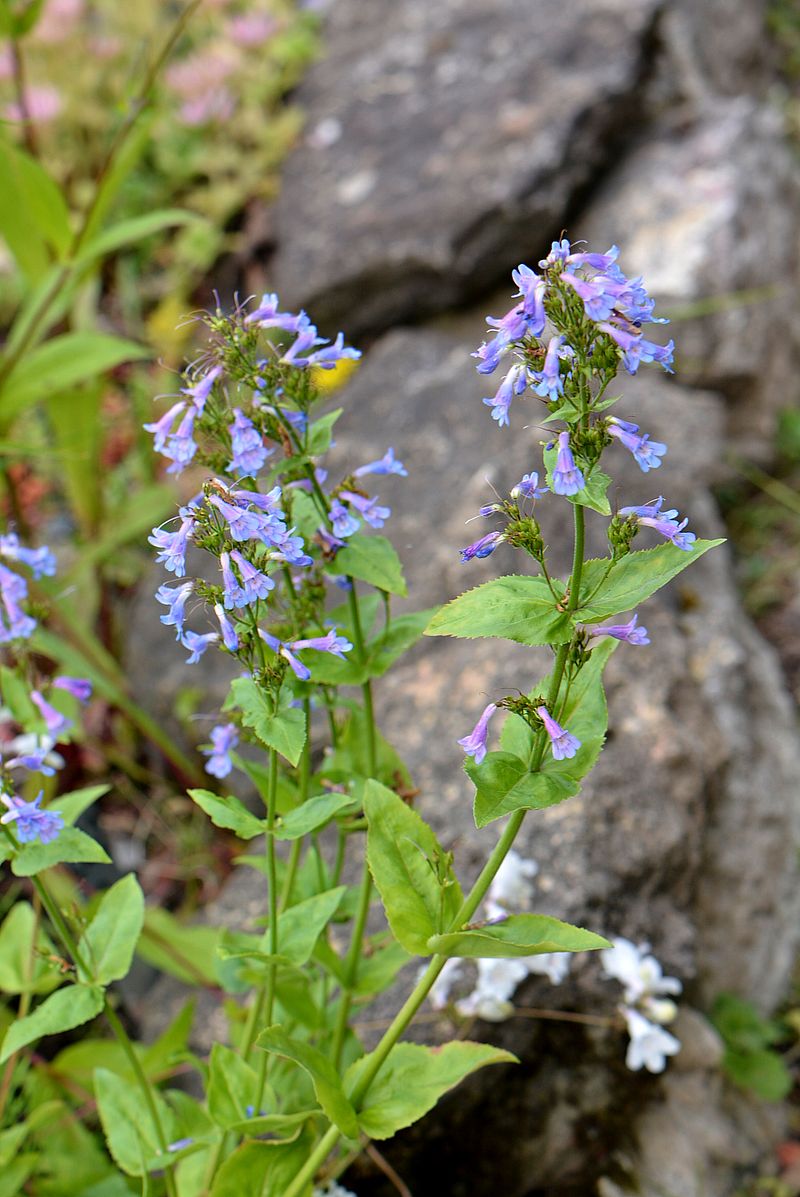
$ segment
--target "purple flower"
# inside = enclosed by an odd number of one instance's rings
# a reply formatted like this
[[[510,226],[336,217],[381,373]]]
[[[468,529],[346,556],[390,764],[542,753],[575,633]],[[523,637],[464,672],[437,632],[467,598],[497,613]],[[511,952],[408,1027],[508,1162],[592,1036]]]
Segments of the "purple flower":
[[[169,611],[165,614],[160,616],[160,621],[167,626],[174,626],[176,630],[176,639],[180,640],[183,633],[186,602],[194,590],[194,581],[189,581],[174,589],[166,584],[161,585],[155,595],[157,601],[169,607]]]
[[[239,638],[232,623],[225,613],[221,604],[218,603],[214,605],[214,611],[216,615],[220,626],[224,647],[230,652],[235,653],[239,647]]]
[[[194,531],[194,516],[189,508],[180,508],[180,516],[182,521],[178,530],[174,532],[168,532],[161,528],[155,528],[148,539],[149,543],[160,550],[156,558],[157,563],[162,563],[169,572],[174,572],[177,578],[184,577],[186,570],[185,555],[188,542]]]
[[[538,395],[551,401],[557,400],[559,396],[563,395],[563,384],[560,372],[560,351],[565,339],[563,335],[551,337],[546,354],[543,369],[532,373],[532,385]]]
[[[497,704],[490,703],[485,708],[473,730],[469,735],[459,739],[458,743],[464,750],[466,755],[472,756],[478,765],[482,762],[487,752],[486,743],[489,723],[492,716],[497,709]]]
[[[329,532],[324,526],[320,526],[317,530],[316,536],[321,543],[324,551],[331,556],[335,556],[339,549],[345,547],[346,541],[337,537]]]
[[[281,509],[282,496],[280,486],[276,485],[267,493],[234,488],[230,490],[229,494],[236,504],[244,506],[251,505],[268,514],[275,515],[282,519],[284,518]]]
[[[658,468],[661,464],[660,458],[667,452],[666,444],[651,441],[648,434],[639,434],[638,425],[610,416],[608,432],[615,437],[631,452],[642,471],[646,473],[651,469]]]
[[[242,605],[246,605],[266,598],[269,592],[273,589],[275,584],[271,578],[262,572],[245,558],[237,550],[233,550],[230,555],[232,561],[236,564],[242,580],[241,593]]]
[[[24,578],[3,566],[0,566],[0,596],[3,608],[0,614],[0,644],[17,639],[26,639],[30,637],[37,626],[35,620],[21,608],[20,604],[27,596],[27,584]]]
[[[570,255],[571,247],[569,240],[565,239],[552,242],[550,253],[546,258],[539,261],[540,268],[545,269],[552,266],[565,263]]]
[[[238,731],[235,725],[231,724],[216,725],[210,732],[211,748],[202,748],[201,752],[209,757],[204,770],[211,775],[221,779],[229,775],[233,767],[229,754],[239,743]]]
[[[607,320],[612,314],[616,305],[619,285],[603,276],[598,276],[588,281],[580,278],[573,274],[564,272],[560,275],[560,279],[575,290],[583,302],[586,315],[591,319],[597,321]]]
[[[580,468],[576,464],[569,443],[569,431],[562,431],[558,437],[558,451],[556,465],[552,473],[553,485],[553,492],[560,495],[569,496],[576,494],[585,487],[586,483]]]
[[[306,681],[311,677],[311,672],[293,653],[289,645],[259,627],[259,634],[266,644],[275,652],[282,656],[288,663],[299,680]]]
[[[608,323],[601,323],[598,327],[612,338],[623,351],[623,363],[629,374],[635,374],[640,363],[658,362],[668,373],[672,373],[671,366],[674,350],[674,343],[671,339],[666,346],[660,346],[643,338],[640,332],[634,333]]]
[[[92,684],[88,679],[74,678],[67,676],[56,676],[53,681],[53,686],[70,694],[81,703],[86,703],[91,698],[92,692]]]
[[[487,317],[486,322],[490,327],[497,330],[495,337],[489,342],[484,342],[478,350],[471,355],[481,360],[477,368],[480,373],[489,374],[495,370],[501,358],[511,343],[521,339],[529,329],[529,321],[525,314],[525,303],[517,305],[499,319]]]
[[[588,252],[570,253],[567,259],[567,264],[574,268],[586,266],[599,271],[607,271],[619,256],[619,248],[613,244],[610,249],[604,254]]]
[[[45,845],[55,839],[64,826],[64,819],[60,812],[53,810],[40,810],[40,804],[44,795],[42,790],[33,801],[27,802],[18,797],[0,794],[0,800],[8,808],[6,813],[0,817],[0,823],[5,824],[15,823],[17,836],[21,843],[28,843],[38,840]]]
[[[338,499],[334,499],[331,506],[330,516],[333,534],[338,538],[344,539],[354,534],[360,526],[360,522]]]
[[[290,332],[295,332],[306,317],[302,312],[297,315],[290,313],[278,312],[279,300],[276,293],[263,294],[259,307],[245,318],[245,324],[256,323],[262,328],[277,328]]]
[[[15,756],[5,761],[5,767],[9,769],[22,768],[41,773],[46,776],[53,776],[56,769],[47,763],[47,757],[53,755],[51,748],[47,743],[30,752]]]
[[[292,650],[312,649],[330,653],[344,660],[344,653],[352,650],[353,646],[345,637],[339,634],[336,629],[332,629],[324,636],[294,641],[290,646]]]
[[[646,645],[650,643],[646,627],[637,627],[638,615],[634,614],[630,621],[626,624],[618,625],[599,625],[589,629],[588,633],[590,637],[606,635],[618,640],[635,645]]]
[[[303,538],[292,529],[287,531],[284,525],[276,525],[270,530],[268,543],[274,548],[273,559],[279,561],[284,561],[297,566],[308,566],[313,564],[313,558],[306,553]]]
[[[509,410],[514,397],[523,393],[526,388],[528,380],[525,366],[521,364],[515,364],[507,373],[494,397],[483,399],[483,403],[493,409],[492,418],[497,421],[499,427],[507,426],[509,422]]]
[[[628,517],[635,517],[640,525],[650,527],[670,541],[679,549],[691,552],[697,536],[693,533],[683,531],[688,521],[688,517],[679,523],[677,519],[678,513],[675,509],[664,511],[659,510],[664,499],[660,497],[652,503],[641,507],[626,507],[620,509],[619,514]]]
[[[545,706],[539,706],[536,711],[543,723],[551,742],[551,748],[554,759],[560,760],[574,757],[582,744],[579,740],[556,722],[548,712]]]
[[[197,446],[193,438],[194,423],[197,415],[197,409],[189,406],[177,428],[167,439],[161,451],[162,455],[171,460],[173,464],[167,468],[167,473],[174,474],[180,473],[192,460],[197,450]]]
[[[221,376],[223,368],[219,365],[215,365],[206,374],[181,391],[191,398],[198,413],[202,413],[215,381]]]
[[[254,512],[239,503],[232,504],[213,493],[209,498],[209,502],[217,509],[226,521],[232,539],[241,542],[253,539],[261,539],[264,528],[264,516],[259,512]],[[240,492],[246,495],[250,500],[250,492]]]
[[[313,366],[324,369],[332,369],[340,360],[359,360],[362,355],[361,351],[351,347],[344,347],[343,332],[339,332],[334,343],[316,351],[307,358],[307,364]]]
[[[213,633],[199,634],[187,629],[180,637],[181,644],[191,652],[186,661],[187,664],[195,664],[211,644],[216,643],[219,639],[219,633]]]
[[[228,466],[229,470],[238,475],[243,476],[255,475],[260,471],[271,452],[263,443],[262,437],[251,420],[243,414],[240,408],[233,408],[235,420],[229,427],[232,443],[232,459]]]
[[[549,492],[549,487],[545,486],[539,487],[539,477],[537,471],[525,475],[511,490],[510,495],[512,499],[524,498],[531,499],[537,499]]]
[[[310,363],[307,356],[309,350],[326,343],[326,339],[317,336],[317,329],[310,321],[306,314],[301,312],[298,320],[296,339],[288,350],[280,358],[281,363],[304,367]]]
[[[42,576],[53,576],[56,572],[57,565],[55,556],[50,549],[44,546],[36,549],[26,548],[20,544],[18,536],[13,532],[0,536],[0,555],[12,561],[17,561],[31,569],[35,579],[39,580]]]
[[[407,476],[408,472],[400,461],[396,460],[394,456],[394,450],[390,447],[382,459],[365,464],[354,471],[354,477],[362,477],[370,474]]]
[[[186,410],[186,405],[184,401],[179,401],[170,408],[158,421],[144,425],[143,428],[154,435],[154,447],[156,452],[163,453],[167,440],[171,434],[174,423],[178,415]]]
[[[485,535],[475,542],[460,551],[461,563],[465,563],[475,558],[483,558],[488,557],[505,538],[504,534],[498,531],[494,531]]]
[[[518,268],[512,271],[512,279],[519,289],[518,294],[523,297],[523,314],[526,320],[526,326],[525,331],[532,336],[540,336],[544,329],[546,318],[544,306],[545,281],[530,268],[524,264],[520,264]]]
[[[377,496],[370,498],[351,491],[341,491],[341,497],[347,500],[350,505],[356,508],[369,525],[377,529],[383,527],[385,520],[391,516],[391,508],[379,506]]]
[[[38,690],[34,689],[30,694],[31,699],[37,707],[45,723],[49,735],[55,740],[72,726],[72,721],[58,711],[50,704],[44,698]]]

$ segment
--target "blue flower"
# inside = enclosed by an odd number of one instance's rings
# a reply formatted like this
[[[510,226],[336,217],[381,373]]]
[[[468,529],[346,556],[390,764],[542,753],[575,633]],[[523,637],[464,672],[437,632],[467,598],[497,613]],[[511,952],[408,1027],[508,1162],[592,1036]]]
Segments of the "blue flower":
[[[305,364],[324,369],[332,369],[340,360],[359,360],[362,355],[361,351],[351,347],[345,347],[343,341],[343,333],[339,332],[334,343],[318,350],[307,357]],[[302,364],[297,360],[294,364]]]
[[[180,641],[183,646],[191,651],[186,661],[187,664],[194,664],[198,662],[209,646],[219,640],[219,633],[213,633],[199,634],[187,629],[181,636]]]
[[[39,710],[40,714],[44,721],[49,735],[55,740],[73,726],[72,720],[69,719],[47,702],[38,690],[34,688],[29,695]]]
[[[408,472],[400,461],[396,460],[394,456],[394,450],[390,447],[382,459],[365,464],[354,471],[354,477],[362,477],[370,474],[407,476]]]
[[[179,513],[182,521],[178,530],[174,532],[168,532],[160,527],[153,529],[152,534],[148,539],[149,543],[160,550],[156,558],[156,563],[162,563],[169,572],[174,572],[177,578],[185,577],[186,565],[185,558],[188,541],[192,537],[194,529],[194,516],[189,508],[181,508]]]
[[[268,293],[263,295],[259,307],[245,318],[246,324],[256,323],[262,328],[277,328],[289,332],[295,332],[298,328],[307,318],[303,312],[297,314],[278,312],[279,301],[277,293]]]
[[[46,776],[55,776],[55,768],[46,762],[48,757],[62,763],[64,759],[53,753],[48,736],[48,741],[41,746],[33,749],[33,751],[10,757],[3,763],[6,769],[23,768],[35,772],[39,772]]]
[[[0,612],[0,643],[4,643],[17,639],[26,639],[31,636],[37,625],[35,620],[19,606],[27,597],[28,590],[27,583],[24,578],[0,564],[0,599],[2,603],[2,612]]]
[[[338,633],[334,627],[325,636],[303,639],[292,642],[290,646],[293,651],[298,651],[304,649],[314,649],[318,651],[330,653],[344,660],[344,653],[352,650],[353,646],[346,638]]]
[[[61,675],[55,677],[52,684],[55,688],[60,689],[70,694],[81,703],[88,702],[92,694],[92,684],[88,679],[76,678]]]
[[[495,550],[497,546],[505,540],[504,534],[498,531],[494,531],[485,535],[475,542],[460,551],[460,556],[463,564],[475,558],[486,558]]]
[[[521,263],[518,268],[512,272],[512,278],[519,289],[519,293],[523,298],[523,313],[526,322],[525,332],[533,336],[541,336],[545,326],[546,316],[544,307],[545,281],[530,268]]]
[[[464,749],[465,754],[473,757],[476,764],[480,764],[486,755],[487,749],[486,745],[489,721],[497,709],[497,704],[490,703],[485,708],[473,730],[469,735],[459,739],[458,744]]]
[[[39,580],[43,576],[55,576],[57,566],[56,559],[51,550],[45,546],[35,549],[26,548],[20,544],[18,536],[13,532],[0,536],[0,555],[12,561],[17,561],[31,569],[35,580]]]
[[[340,495],[358,511],[370,526],[377,529],[383,527],[385,520],[391,516],[391,508],[378,505],[378,496],[371,498],[349,491],[342,491]]]
[[[652,528],[683,551],[692,551],[696,537],[694,533],[682,531],[688,522],[688,517],[678,523],[678,512],[674,509],[666,511],[660,510],[664,499],[660,497],[652,503],[639,507],[625,507],[620,509],[619,514],[628,517],[635,517],[640,525]]]
[[[222,368],[219,364],[185,388],[181,392],[191,398],[198,413],[202,413],[215,381],[222,375]]]
[[[551,748],[554,759],[559,760],[573,758],[582,744],[576,737],[560,726],[548,712],[545,706],[538,706],[536,711],[543,723],[551,744]]]
[[[560,495],[569,496],[576,494],[586,486],[585,479],[580,469],[576,464],[569,443],[569,431],[562,431],[558,437],[558,450],[556,466],[552,472],[553,484],[553,492]]]
[[[609,323],[601,323],[598,327],[615,341],[623,352],[623,364],[628,373],[635,374],[640,363],[658,362],[669,373],[673,372],[671,368],[674,350],[674,343],[671,339],[666,346],[660,346],[643,338],[640,332],[631,332]]]
[[[494,397],[483,399],[483,403],[493,409],[492,418],[497,421],[499,427],[508,426],[509,422],[509,410],[514,397],[523,393],[526,388],[528,380],[525,366],[521,364],[515,364],[508,371]]]
[[[533,371],[531,384],[538,395],[551,401],[558,399],[563,393],[563,384],[560,371],[560,350],[566,338],[561,335],[551,337],[547,350],[542,371]]]
[[[660,458],[666,453],[667,447],[664,443],[650,441],[649,434],[639,434],[638,425],[622,420],[616,417],[609,417],[609,435],[616,437],[631,452],[642,471],[646,473],[651,469],[658,468],[661,464]]]
[[[564,272],[560,276],[561,280],[566,283],[575,290],[583,302],[586,315],[591,319],[597,321],[607,320],[612,314],[616,305],[619,286],[603,276],[598,276],[591,280],[585,280],[571,273]]]
[[[165,614],[160,616],[160,621],[167,626],[174,626],[176,630],[176,639],[180,641],[183,632],[185,617],[185,606],[188,599],[194,590],[194,581],[189,581],[174,589],[166,584],[161,585],[155,595],[157,601],[169,607],[169,611]]]
[[[550,491],[548,486],[539,486],[539,477],[538,472],[534,471],[524,475],[520,482],[515,485],[510,492],[510,497],[513,499],[523,498],[532,499],[537,499]]]
[[[338,538],[345,539],[355,533],[360,528],[360,522],[339,500],[334,499],[331,505],[330,516],[333,534]]]
[[[194,424],[197,414],[197,409],[189,406],[177,428],[168,438],[161,451],[162,455],[171,460],[173,464],[167,468],[167,473],[174,474],[180,473],[191,461],[196,453],[198,447],[193,439]]]
[[[201,748],[201,752],[209,757],[204,770],[211,775],[221,779],[229,775],[234,767],[229,755],[239,742],[238,732],[236,726],[232,724],[216,725],[210,732],[211,748]]]
[[[60,812],[53,810],[41,810],[40,806],[43,796],[42,790],[33,801],[27,802],[18,797],[0,794],[0,800],[8,808],[6,813],[0,817],[0,823],[5,824],[16,823],[16,833],[21,843],[28,843],[38,840],[45,845],[56,838],[64,826],[64,819]]]
[[[154,438],[154,447],[157,452],[163,453],[167,441],[171,434],[177,416],[186,410],[186,401],[179,401],[168,410],[158,421],[143,425],[144,430],[153,434]]]
[[[275,652],[283,657],[288,663],[299,680],[306,681],[311,677],[311,672],[294,654],[291,650],[291,646],[259,627],[259,634],[266,644]]]
[[[637,627],[638,615],[634,614],[630,621],[626,624],[618,625],[609,624],[596,626],[587,630],[590,637],[606,635],[618,640],[639,646],[650,644],[646,627]]]
[[[240,476],[249,476],[258,474],[272,451],[264,445],[261,435],[251,420],[238,408],[234,408],[234,421],[229,427],[232,443],[232,459],[228,466],[229,470]]]
[[[235,653],[239,647],[239,638],[232,623],[225,613],[221,604],[217,603],[213,608],[219,623],[224,646],[230,652]]]
[[[232,539],[241,542],[252,539],[261,540],[264,527],[264,517],[259,511],[252,511],[246,506],[239,503],[230,503],[213,493],[209,498],[209,502],[217,509],[226,521]],[[250,492],[240,492],[247,497],[247,503],[251,500]]]

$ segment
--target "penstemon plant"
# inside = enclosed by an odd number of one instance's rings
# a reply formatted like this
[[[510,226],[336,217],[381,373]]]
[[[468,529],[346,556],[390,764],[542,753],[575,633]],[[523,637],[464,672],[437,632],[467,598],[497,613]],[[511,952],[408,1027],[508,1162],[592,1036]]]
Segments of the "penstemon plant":
[[[78,1026],[105,1009],[123,1053],[95,1070],[91,1083],[105,1140],[116,1166],[148,1193],[308,1197],[336,1179],[368,1141],[385,1139],[424,1116],[440,1096],[478,1068],[514,1058],[489,1044],[456,1040],[434,1049],[401,1038],[453,961],[518,959],[611,948],[602,936],[539,914],[508,914],[491,890],[527,814],[575,796],[600,753],[608,726],[602,672],[617,644],[647,645],[635,608],[716,542],[698,540],[661,498],[612,511],[600,458],[618,440],[645,472],[659,467],[666,448],[609,411],[618,400],[605,395],[621,364],[633,374],[644,361],[670,368],[672,350],[644,339],[641,325],[656,321],[641,280],[628,280],[609,253],[576,252],[562,239],[534,271],[523,264],[513,273],[518,299],[474,356],[483,375],[508,366],[496,395],[485,400],[499,426],[508,425],[513,398],[536,395],[553,438],[544,445],[543,465],[479,513],[501,523],[461,551],[464,562],[489,556],[501,542],[520,550],[528,571],[484,582],[438,610],[394,615],[391,598],[406,594],[400,561],[381,530],[391,513],[365,488],[368,478],[407,472],[392,450],[334,481],[321,463],[341,410],[317,415],[325,374],[360,356],[339,337],[326,343],[306,315],[281,312],[277,296],[202,317],[210,334],[208,350],[187,370],[180,395],[148,428],[171,471],[203,470],[199,492],[150,537],[171,579],[157,591],[163,620],[193,663],[213,647],[231,656],[238,674],[205,751],[207,774],[222,783],[236,771],[248,777],[261,798],[259,812],[223,790],[193,789],[189,795],[215,825],[257,849],[238,859],[265,877],[260,930],[219,932],[213,982],[228,995],[229,1038],[200,1060],[186,1049],[189,1014],[164,1036],[174,1055],[153,1055],[129,1043],[105,989],[127,970],[142,928],[141,891],[126,877],[84,915],[80,933],[39,876],[42,898],[68,963],[52,995],[30,1014],[27,1005],[3,1042],[2,1060],[44,1034]],[[552,669],[526,694],[497,695],[462,740],[478,828],[505,817],[502,831],[471,889],[463,892],[452,858],[414,808],[412,778],[374,722],[373,684],[422,634],[502,638],[552,649]],[[360,1014],[414,957],[428,961],[376,1047],[366,1053],[357,1033]],[[575,528],[571,571],[564,579],[552,568],[536,513],[538,504],[570,503]],[[630,1007],[649,993],[677,992],[658,976],[643,988],[638,951],[629,944],[631,962],[614,964]],[[604,559],[585,559],[586,511],[607,520],[609,551]],[[155,1083],[179,1063],[197,1072],[198,1090]],[[9,808],[6,856],[18,862],[24,822]],[[648,1041],[647,1067],[674,1051],[665,1032]],[[358,884],[349,884],[347,862],[366,831]],[[491,719],[505,713],[498,750],[488,751]],[[51,839],[47,865],[75,858],[56,852],[64,833]],[[368,914],[379,896],[386,922],[375,932]],[[653,548],[632,548],[641,530],[663,538]]]

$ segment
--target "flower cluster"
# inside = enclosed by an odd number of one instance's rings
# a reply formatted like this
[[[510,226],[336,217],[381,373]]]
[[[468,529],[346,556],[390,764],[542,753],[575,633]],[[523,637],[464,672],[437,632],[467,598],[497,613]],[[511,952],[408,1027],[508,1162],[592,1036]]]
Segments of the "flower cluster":
[[[155,447],[169,461],[168,472],[177,473],[188,465],[208,471],[198,494],[179,509],[177,517],[151,532],[158,560],[176,579],[161,586],[155,597],[167,610],[160,616],[195,664],[212,644],[235,656],[249,674],[277,694],[287,670],[294,683],[313,681],[315,652],[343,658],[354,646],[338,627],[328,627],[325,612],[325,583],[349,583],[334,566],[338,554],[363,527],[381,528],[392,512],[362,488],[368,476],[407,475],[391,448],[381,457],[363,464],[332,486],[327,470],[314,461],[329,445],[334,416],[313,421],[318,373],[361,356],[338,335],[332,343],[321,337],[305,313],[282,312],[277,295],[267,293],[251,311],[246,305],[227,315],[218,310],[204,319],[212,334],[209,350],[187,373],[181,393],[161,418],[144,426],[153,434]],[[239,732],[235,723],[225,723],[212,729],[206,771],[219,778],[229,775]],[[219,572],[210,574],[194,561],[190,551],[210,553]],[[206,610],[207,627],[197,626],[191,615]]]
[[[20,691],[16,696],[4,695],[4,704],[0,711],[0,802],[5,808],[0,824],[13,830],[20,843],[53,841],[65,825],[62,816],[57,810],[42,807],[43,789],[32,799],[23,798],[17,791],[25,788],[30,774],[51,777],[65,763],[54,747],[69,737],[75,723],[69,712],[89,700],[93,688],[87,679],[59,675],[47,681],[42,678],[32,690],[27,677],[40,674],[35,660],[27,655],[27,644],[39,624],[29,610],[29,586],[27,577],[5,564],[0,564],[0,642],[10,654],[9,671],[19,677]],[[56,572],[56,556],[46,547],[31,549],[23,546],[14,532],[0,535],[0,557],[30,572],[35,582]]]
[[[635,1071],[644,1068],[653,1073],[663,1072],[668,1057],[676,1054],[680,1049],[680,1041],[663,1028],[676,1018],[677,1008],[672,996],[680,994],[682,986],[678,979],[664,975],[660,963],[650,952],[649,944],[636,945],[623,937],[613,939],[613,947],[600,952],[602,966],[607,976],[620,982],[624,987],[623,1000],[620,1009],[625,1021],[630,1038],[626,1056],[627,1067]]]

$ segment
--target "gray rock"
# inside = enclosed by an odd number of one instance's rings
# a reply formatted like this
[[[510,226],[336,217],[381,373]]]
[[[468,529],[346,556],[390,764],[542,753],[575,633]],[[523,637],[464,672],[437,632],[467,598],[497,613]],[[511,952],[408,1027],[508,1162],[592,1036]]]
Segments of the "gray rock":
[[[326,56],[311,71],[297,94],[308,115],[308,136],[286,164],[277,212],[278,249],[273,276],[284,299],[310,307],[320,323],[342,323],[351,335],[446,308],[496,281],[512,263],[540,251],[549,234],[557,234],[576,192],[589,182],[621,138],[636,128],[640,105],[637,95],[650,55],[659,0],[541,0],[534,5],[505,0],[449,0],[432,5],[423,0],[375,0],[366,7],[355,0],[337,0],[326,28]]]
[[[746,457],[770,458],[776,413],[796,400],[799,350],[794,312],[798,303],[796,208],[800,194],[800,178],[777,113],[743,98],[704,104],[701,116],[687,127],[667,122],[652,132],[614,170],[583,216],[576,219],[572,231],[594,245],[621,244],[623,268],[631,275],[642,274],[662,313],[673,315],[680,380],[720,390],[730,401],[729,439]]]

